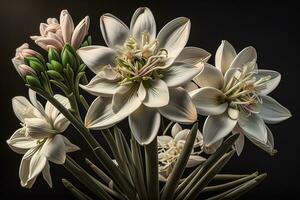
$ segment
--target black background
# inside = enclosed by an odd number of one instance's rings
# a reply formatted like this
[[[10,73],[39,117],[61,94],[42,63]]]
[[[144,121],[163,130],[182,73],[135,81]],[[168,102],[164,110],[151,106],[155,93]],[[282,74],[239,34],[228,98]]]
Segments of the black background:
[[[91,18],[91,25],[90,32],[93,37],[94,44],[104,44],[99,27],[99,18],[101,14],[109,12],[117,16],[128,24],[135,9],[141,6],[148,6],[152,11],[156,19],[158,30],[171,19],[181,16],[185,16],[191,19],[192,23],[191,33],[188,45],[201,47],[214,54],[222,39],[230,41],[238,51],[251,44],[258,50],[258,63],[260,68],[273,69],[282,73],[282,80],[276,91],[270,94],[294,113],[292,118],[280,124],[270,126],[275,138],[275,145],[279,152],[273,158],[247,141],[243,154],[239,157],[234,157],[224,171],[234,173],[248,173],[257,171],[269,173],[267,179],[257,188],[246,195],[241,199],[293,199],[292,195],[297,194],[299,189],[299,154],[300,150],[298,126],[299,120],[299,106],[297,97],[299,84],[299,34],[296,30],[299,26],[297,6],[285,1],[281,3],[246,1],[228,1],[221,3],[210,1],[190,1],[186,0],[180,1],[133,1],[95,0],[83,1],[75,0],[71,1],[53,0],[49,1],[27,0],[1,0],[0,7],[0,57],[1,102],[0,161],[0,199],[13,199],[19,197],[26,199],[72,199],[71,195],[65,190],[60,181],[63,176],[72,180],[74,184],[79,185],[77,181],[61,166],[51,164],[51,169],[54,186],[50,189],[40,176],[31,190],[22,188],[19,183],[18,170],[21,157],[10,150],[5,142],[19,126],[19,122],[13,113],[11,106],[11,98],[18,95],[27,95],[27,91],[21,79],[15,71],[10,59],[14,56],[15,48],[25,42],[29,42],[33,48],[43,52],[30,41],[29,36],[38,34],[39,23],[46,21],[47,17],[55,17],[59,18],[59,14],[62,9],[68,9],[76,23],[88,14]],[[70,129],[68,136],[76,144],[80,145],[84,151],[88,152],[80,138]],[[83,161],[84,156],[80,153],[75,153],[71,156],[76,157],[79,162]],[[105,145],[102,137],[98,134],[99,141]],[[209,62],[213,64],[213,57]],[[86,155],[93,159],[91,155]]]

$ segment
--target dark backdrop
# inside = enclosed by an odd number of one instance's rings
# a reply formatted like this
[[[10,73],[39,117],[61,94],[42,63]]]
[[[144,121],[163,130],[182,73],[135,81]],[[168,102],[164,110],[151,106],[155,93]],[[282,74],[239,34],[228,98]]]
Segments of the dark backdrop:
[[[264,2],[256,3],[252,0],[245,3],[241,1],[226,1],[226,3],[218,3],[210,1],[190,1],[186,0],[178,2],[165,0],[160,2],[140,1],[133,1],[95,0],[83,1],[75,0],[71,1],[53,0],[48,1],[28,0],[1,0],[0,7],[0,37],[1,43],[0,50],[1,62],[0,71],[1,103],[0,160],[0,195],[1,199],[12,199],[20,197],[27,199],[72,199],[71,195],[65,190],[60,181],[61,177],[67,177],[77,185],[79,185],[63,167],[51,164],[52,175],[54,186],[50,189],[40,176],[31,190],[22,188],[19,183],[18,170],[21,157],[10,150],[4,141],[19,127],[19,123],[13,112],[11,106],[11,98],[17,95],[27,95],[27,90],[11,64],[10,60],[14,55],[15,48],[25,42],[33,43],[29,40],[30,35],[38,34],[39,23],[50,17],[59,17],[60,10],[67,8],[76,23],[88,14],[91,18],[91,28],[94,44],[104,44],[99,28],[99,18],[102,13],[109,12],[114,14],[129,24],[132,15],[136,8],[147,5],[153,12],[159,29],[172,18],[183,16],[189,17],[192,22],[192,27],[189,45],[198,46],[203,48],[214,54],[222,39],[230,41],[238,51],[249,45],[253,45],[258,50],[258,62],[260,68],[274,69],[282,73],[282,80],[278,88],[271,95],[292,111],[293,117],[281,124],[270,126],[274,134],[276,147],[280,152],[273,158],[257,148],[248,141],[243,153],[239,158],[234,157],[224,171],[235,173],[248,173],[257,171],[269,173],[267,179],[258,187],[241,199],[291,199],[291,195],[297,193],[299,188],[299,158],[298,153],[300,149],[298,126],[295,122],[299,122],[299,106],[297,97],[299,82],[298,73],[299,69],[299,56],[297,22],[298,13],[297,6],[284,1],[280,3]],[[85,149],[80,138],[69,135],[73,142]],[[84,157],[79,153],[74,154],[81,163]],[[99,141],[105,145],[100,136]]]

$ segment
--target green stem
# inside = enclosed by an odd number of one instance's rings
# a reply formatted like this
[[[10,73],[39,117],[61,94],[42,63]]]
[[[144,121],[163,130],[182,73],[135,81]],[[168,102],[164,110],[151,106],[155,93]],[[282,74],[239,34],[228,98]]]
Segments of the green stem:
[[[108,172],[110,172],[110,176],[112,177],[116,184],[118,184],[124,191],[128,197],[134,199],[136,198],[135,193],[136,193],[134,189],[130,183],[125,179],[123,175],[119,169],[104,150],[86,127],[61,104],[52,96],[46,92],[38,88],[34,88],[30,86],[27,87],[29,87],[51,103],[54,106],[67,118],[83,137],[93,151],[95,155]]]
[[[62,182],[66,188],[67,189],[78,199],[81,200],[94,200],[88,196],[73,185],[72,183],[65,179],[62,179]]]
[[[152,200],[156,200],[159,199],[159,190],[158,171],[158,159],[157,142],[157,138],[155,138],[151,143],[145,146],[145,150],[146,170],[146,178],[147,182],[148,198]]]

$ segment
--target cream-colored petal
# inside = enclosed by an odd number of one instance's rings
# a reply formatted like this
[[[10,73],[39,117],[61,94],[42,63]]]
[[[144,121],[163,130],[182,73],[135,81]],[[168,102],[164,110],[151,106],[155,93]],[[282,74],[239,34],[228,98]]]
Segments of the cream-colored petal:
[[[37,99],[36,92],[30,89],[29,90],[29,97],[30,101],[35,108],[43,115],[45,115],[45,111],[43,106],[42,105]]]
[[[31,181],[28,181],[29,169],[30,163],[30,159],[22,159],[20,165],[19,170],[19,174],[20,182],[22,187],[31,188],[33,185],[35,181],[35,179],[31,179]]]
[[[60,16],[60,24],[62,32],[63,39],[65,43],[69,43],[71,42],[71,38],[74,30],[74,24],[72,18],[68,12],[67,10],[62,10]]]
[[[218,148],[222,145],[223,141],[223,139],[220,140],[209,146],[205,145],[203,145],[203,150],[205,153],[210,155],[211,154],[215,153]]]
[[[289,110],[276,101],[276,100],[269,96],[260,96],[260,97],[262,101],[262,105],[260,105],[260,111],[258,115],[267,123],[274,124],[274,123],[278,123],[291,117],[292,116]]]
[[[142,42],[142,34],[145,33],[149,34],[150,40],[151,41],[153,41],[155,39],[156,35],[156,25],[154,17],[150,9],[146,7],[141,7],[136,10],[132,17],[130,25],[130,31],[132,36],[140,43]]]
[[[224,79],[222,73],[215,67],[205,62],[204,67],[200,73],[193,79],[196,84],[201,87],[213,87],[218,89],[222,89],[224,83]]]
[[[51,122],[51,123],[55,123],[54,122],[60,113],[60,111],[48,101],[45,106],[45,112]],[[71,107],[69,100],[66,97],[59,94],[55,94],[54,97],[57,101],[63,105],[66,109],[70,109]]]
[[[29,169],[28,180],[36,178],[42,171],[45,168],[47,161],[46,157],[42,154],[40,149],[34,154],[33,155],[30,160]]]
[[[123,44],[129,36],[129,30],[127,26],[119,19],[113,15],[108,13],[103,15],[102,15],[100,19],[100,26],[103,38],[107,45],[108,46],[112,48],[114,48],[117,46],[122,46]]]
[[[225,99],[226,96],[223,93],[223,92],[215,88],[211,87],[203,87],[193,92],[191,96],[192,100],[196,107],[198,114],[205,115],[217,115],[221,114],[225,112],[228,106],[228,104]]]
[[[190,97],[192,93],[190,94],[190,92],[197,90],[199,88],[197,84],[196,85],[193,81],[189,81],[188,83],[183,86],[182,86],[190,95]]]
[[[221,44],[217,50],[215,58],[215,64],[218,70],[219,69],[224,75],[230,66],[232,62],[236,56],[236,52],[234,48],[228,41],[224,40],[221,43]]]
[[[175,135],[174,140],[176,142],[181,141],[179,140],[184,140],[185,141],[186,140],[188,135],[190,132],[190,130],[188,129],[184,129],[182,130]]]
[[[43,139],[47,137],[52,136],[53,134],[57,133],[57,131],[53,129],[52,125],[44,119],[42,118],[25,118],[26,130],[26,135],[36,139]]]
[[[173,142],[173,138],[169,136],[165,135],[161,136],[157,136],[158,146],[163,146],[171,142],[172,140]]]
[[[17,96],[12,99],[12,105],[14,112],[18,119],[22,122],[24,122],[24,119],[27,118],[37,117],[41,117],[41,113],[24,97],[22,96]]]
[[[265,86],[258,91],[258,93],[263,95],[267,95],[273,91],[278,85],[280,82],[281,78],[281,74],[275,71],[269,70],[258,70],[258,72],[255,76],[257,80],[263,77],[269,76],[271,78],[265,84]]]
[[[187,168],[194,167],[206,161],[206,159],[204,157],[196,155],[190,155],[190,156],[186,165]]]
[[[262,143],[262,142],[253,137],[249,137],[248,135],[248,139],[254,144],[271,155],[272,157],[276,152],[277,154],[277,150],[275,149],[274,148],[274,140],[273,135],[270,129],[266,126],[267,130],[267,138],[268,138],[266,143]]]
[[[90,18],[88,16],[79,22],[79,23],[75,28],[73,33],[71,41],[71,45],[76,49],[78,49],[82,43],[85,37],[87,36],[90,23]]]
[[[211,54],[205,50],[201,48],[195,47],[185,47],[178,56],[175,61],[177,61],[187,63],[195,66],[201,69],[202,69],[203,65],[203,63],[208,61],[211,56]]]
[[[115,66],[115,60],[116,54],[114,50],[110,48],[102,46],[91,45],[93,46],[89,46],[83,47],[81,48],[76,51],[82,60],[88,67],[88,68],[96,74],[98,74],[104,67],[108,65]]]
[[[80,85],[80,87],[89,93],[96,96],[102,96],[107,97],[111,96],[115,93],[119,86],[119,79],[113,80],[108,80],[97,75],[86,85]]]
[[[261,142],[264,143],[268,142],[267,141],[267,130],[264,122],[262,118],[256,114],[253,113],[249,115],[248,113],[240,112],[240,117],[239,115],[238,123],[240,127],[243,131],[246,136],[255,138]]]
[[[14,132],[14,133],[7,141],[7,143],[12,150],[17,153],[21,154],[25,154],[28,150],[37,146],[37,140],[33,138],[25,136],[25,128],[21,128]]]
[[[240,133],[239,137],[238,138],[235,143],[235,149],[238,156],[240,156],[242,152],[244,147],[245,139],[244,135]]]
[[[141,105],[140,107],[129,116],[129,123],[131,131],[133,135],[137,142],[141,145],[146,145],[150,143],[155,139],[160,126],[160,122],[161,118],[159,113],[155,109],[146,107],[146,106]]]
[[[112,98],[106,97],[97,97],[90,106],[85,118],[85,126],[88,128],[97,130],[102,129],[108,128],[112,126],[122,120],[126,117],[128,116],[128,114],[124,112],[120,112],[117,114],[114,113],[112,109]]]
[[[51,138],[48,138],[44,144],[41,150],[41,153],[49,160],[54,163],[59,164],[63,164],[65,161],[66,157],[66,153],[65,149],[66,149],[63,137],[63,136],[58,134]]]
[[[230,68],[241,68],[247,64],[251,62],[256,62],[257,58],[257,54],[255,48],[254,48],[250,46],[245,48],[240,52],[239,53],[232,62],[230,66]]]
[[[52,185],[52,180],[50,172],[50,167],[49,162],[46,162],[46,164],[42,172],[44,180],[48,183],[49,187],[52,188],[53,184]]]
[[[182,129],[182,127],[177,123],[175,123],[172,128],[171,130],[171,134],[173,138],[178,134],[176,133],[179,133]]]
[[[186,91],[182,88],[177,88],[175,89],[171,89],[169,90],[170,98],[169,104],[166,106],[159,108],[159,111],[163,116],[172,121],[180,123],[187,124],[195,122],[197,119],[197,112],[195,107],[190,97]]]
[[[205,121],[203,129],[203,135],[204,145],[210,147],[208,146],[212,145],[225,137],[231,132],[236,125],[237,121],[230,118],[227,114],[228,113],[222,113],[224,114],[213,116],[208,116],[206,120]]]
[[[166,106],[169,102],[169,90],[165,82],[161,80],[157,79],[153,79],[155,80],[150,80],[144,83],[143,83],[145,88],[146,94],[146,95],[143,101],[143,104],[148,107],[153,107],[153,108]]]
[[[174,59],[178,56],[185,46],[188,40],[190,32],[191,24],[190,20],[184,17],[180,17],[173,20],[164,26],[159,33],[157,37],[159,46],[158,49],[166,49],[168,52],[168,56]]]
[[[68,127],[70,123],[70,122],[62,113],[58,115],[53,124],[54,129],[61,133],[65,131]]]
[[[81,149],[77,146],[71,143],[67,138],[62,135],[63,141],[64,139],[65,149],[66,153],[72,152],[80,150]]]
[[[193,79],[196,75],[200,73],[201,69],[190,64],[189,64],[182,62],[175,62],[161,73],[163,74],[162,80],[165,81],[168,87],[176,87],[185,85],[187,83]]]
[[[113,96],[112,103],[112,108],[115,114],[116,113],[120,112],[123,113],[127,113],[127,117],[129,115],[137,109],[141,104],[141,102],[138,96],[137,90],[138,90],[139,85],[133,84],[129,84],[127,85],[123,85],[118,88]]]

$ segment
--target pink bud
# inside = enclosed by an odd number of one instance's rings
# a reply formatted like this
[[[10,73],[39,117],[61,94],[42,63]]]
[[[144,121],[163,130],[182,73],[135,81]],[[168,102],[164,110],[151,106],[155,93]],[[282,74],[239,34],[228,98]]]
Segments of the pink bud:
[[[25,77],[27,75],[34,75],[35,77],[36,73],[32,68],[27,65],[23,64],[22,64],[18,66],[17,70],[22,77]]]
[[[60,24],[62,32],[63,39],[65,43],[69,43],[71,42],[71,38],[74,30],[74,24],[72,18],[69,14],[67,10],[63,10],[61,11],[60,20]]]
[[[86,36],[88,33],[88,32],[90,21],[89,17],[87,16],[77,25],[73,33],[72,38],[71,45],[76,49],[78,49]]]

